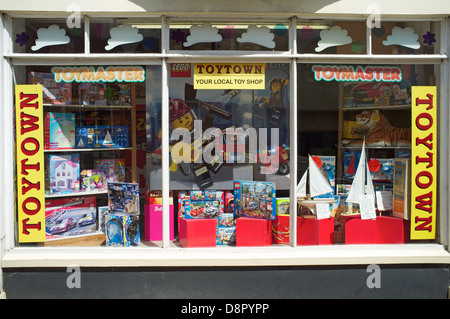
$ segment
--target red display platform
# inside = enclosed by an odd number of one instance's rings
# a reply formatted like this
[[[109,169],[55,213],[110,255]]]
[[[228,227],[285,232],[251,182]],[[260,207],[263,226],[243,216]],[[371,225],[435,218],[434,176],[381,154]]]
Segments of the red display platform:
[[[217,219],[187,219],[180,217],[179,220],[179,239],[181,247],[216,247],[216,235]]]
[[[290,239],[289,234],[290,216],[288,215],[277,215],[275,220],[272,221],[272,242],[275,244],[284,244],[288,245]]]
[[[301,217],[297,217],[297,245],[332,245],[334,242],[334,217],[324,219],[306,218]]]
[[[272,222],[271,220],[251,218],[247,217],[241,217],[236,220],[236,246],[270,246],[272,243]]]
[[[347,218],[345,224],[345,244],[402,244],[409,241],[409,221],[402,219],[393,217],[379,216],[375,219],[365,220],[358,218]]]

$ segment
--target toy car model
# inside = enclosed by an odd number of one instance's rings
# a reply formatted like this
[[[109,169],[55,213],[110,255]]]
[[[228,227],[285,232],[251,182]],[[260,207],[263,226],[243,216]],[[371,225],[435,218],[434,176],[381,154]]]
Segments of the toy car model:
[[[88,214],[84,214],[78,221],[78,225],[80,226],[89,225],[95,223],[96,221],[95,215],[92,213],[86,213]]]
[[[74,218],[70,217],[71,218],[67,218],[56,221],[55,226],[54,225],[51,229],[51,233],[54,234],[66,232],[76,227],[77,223],[77,222]]]

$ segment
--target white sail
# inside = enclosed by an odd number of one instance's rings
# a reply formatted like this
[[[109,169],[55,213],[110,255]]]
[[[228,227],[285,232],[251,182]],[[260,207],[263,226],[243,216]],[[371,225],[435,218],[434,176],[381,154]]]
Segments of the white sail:
[[[317,165],[314,161],[310,155],[309,157],[310,185],[310,196],[313,197],[333,192],[333,190],[329,182],[322,173]]]
[[[363,143],[363,147],[361,152],[361,156],[359,162],[352,184],[350,191],[347,198],[347,202],[354,203],[358,204],[360,196],[365,194],[365,185],[366,177],[365,179],[366,171],[366,164],[365,147],[365,143]]]
[[[299,197],[305,197],[307,196],[306,191],[307,182],[308,168],[303,175],[300,181],[297,186],[296,191],[296,196]]]
[[[373,198],[375,204],[375,192],[374,190],[372,178],[368,165],[366,165],[367,169],[366,168],[367,173],[366,182],[366,186],[365,191],[366,189],[366,195],[371,195]]]

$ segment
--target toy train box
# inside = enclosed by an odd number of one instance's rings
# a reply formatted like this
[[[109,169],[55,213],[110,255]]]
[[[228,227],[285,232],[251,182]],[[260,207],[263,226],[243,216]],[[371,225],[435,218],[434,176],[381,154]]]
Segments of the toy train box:
[[[248,181],[233,181],[234,188],[234,213],[236,218],[243,216],[257,218],[269,219],[271,220],[275,219],[276,211],[276,191],[275,184],[270,182]]]
[[[91,169],[86,169],[81,171],[80,175],[81,191],[91,192],[102,191],[106,190],[107,187],[106,182],[106,175],[104,171],[103,170]]]
[[[46,112],[44,118],[44,149],[48,150],[63,149],[71,149],[75,148],[75,120],[76,118],[74,113],[62,113]]]
[[[77,127],[75,131],[75,142],[76,148],[84,149],[87,148],[116,148],[129,147],[129,133],[128,126],[124,125],[120,125],[118,126],[89,126]]]
[[[108,193],[108,205],[110,210],[114,212],[118,212],[130,214],[135,215],[139,215],[140,211],[139,194],[139,185],[136,183],[107,183]]]
[[[96,199],[93,195],[88,197],[67,198],[57,199],[48,199],[45,203],[45,214],[46,222],[45,226],[46,232],[46,240],[61,239],[90,234],[98,231],[97,222]]]
[[[139,220],[138,216],[132,216],[127,214],[114,212],[111,212],[105,215],[106,245],[106,246],[113,247],[122,247],[139,246],[140,242],[140,237]]]
[[[80,176],[80,159],[79,154],[72,154],[70,155],[49,155],[48,159],[49,165],[48,174],[49,172],[49,182],[50,194],[66,194],[80,191],[80,184],[79,180]]]
[[[224,213],[224,191],[190,191],[189,199],[184,199],[184,216],[186,219],[197,218],[217,218]]]
[[[102,170],[106,173],[106,182],[125,182],[125,159],[96,159],[94,164],[95,169]]]
[[[68,105],[72,104],[72,87],[71,83],[60,82],[58,83],[54,81],[54,75],[51,73],[33,72],[28,73],[28,83],[33,84],[38,84],[42,85],[43,91],[43,103],[47,104],[64,105]]]

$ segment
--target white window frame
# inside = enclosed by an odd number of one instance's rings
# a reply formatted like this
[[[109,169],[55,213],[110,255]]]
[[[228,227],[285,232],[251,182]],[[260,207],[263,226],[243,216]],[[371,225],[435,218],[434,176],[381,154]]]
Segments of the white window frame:
[[[162,65],[162,159],[163,211],[169,212],[169,161],[168,64],[176,62],[240,62],[244,61],[259,62],[281,62],[290,64],[291,79],[290,84],[290,114],[297,114],[297,63],[324,63],[421,64],[438,64],[440,68],[440,105],[447,106],[440,108],[439,132],[440,136],[439,157],[440,163],[447,163],[450,157],[449,121],[449,65],[447,56],[449,41],[449,24],[447,19],[441,20],[440,54],[426,55],[374,55],[371,51],[371,31],[367,28],[368,53],[359,55],[297,54],[296,16],[289,17],[289,50],[281,52],[204,51],[171,51],[169,47],[170,19],[195,19],[195,17],[183,16],[171,17],[161,16],[161,53],[135,54],[93,54],[89,52],[89,22],[95,15],[85,16],[85,52],[81,54],[64,54],[12,53],[12,28],[11,17],[43,17],[41,16],[17,15],[2,15],[0,46],[3,57],[0,68],[2,78],[0,90],[2,103],[0,125],[3,134],[0,139],[2,154],[0,158],[0,179],[5,183],[0,194],[2,203],[1,218],[2,267],[65,267],[74,263],[80,266],[102,267],[111,266],[270,266],[364,264],[394,264],[413,263],[450,264],[450,255],[448,251],[450,222],[449,213],[449,171],[439,169],[439,206],[440,244],[368,245],[296,246],[296,214],[290,216],[290,246],[248,247],[186,248],[174,247],[169,239],[169,214],[163,214],[163,234],[162,247],[133,248],[79,247],[16,247],[14,243],[15,233],[14,177],[13,98],[13,76],[12,67],[16,65],[100,65],[113,64],[130,65],[134,64],[145,65],[153,64]],[[297,177],[297,160],[295,155],[291,160],[290,211],[297,211],[295,192]],[[293,154],[297,154],[297,116],[291,116],[290,121],[290,149]],[[332,21],[344,18],[326,17]],[[241,21],[249,22],[249,18],[242,17]]]

